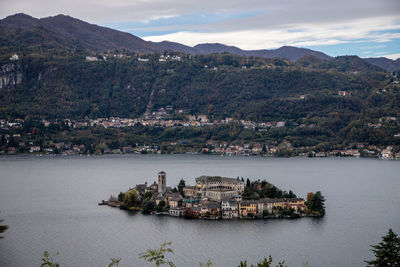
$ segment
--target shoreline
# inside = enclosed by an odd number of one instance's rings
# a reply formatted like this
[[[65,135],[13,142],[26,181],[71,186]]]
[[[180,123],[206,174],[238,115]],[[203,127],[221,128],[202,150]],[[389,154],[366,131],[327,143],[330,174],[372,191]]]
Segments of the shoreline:
[[[104,205],[101,201],[97,206],[106,206],[112,208],[117,208],[119,209],[135,215],[139,213],[144,216],[153,216],[168,217],[172,218],[188,220],[213,221],[239,221],[270,220],[294,220],[304,218],[319,218],[323,219],[324,215],[311,215],[313,214],[294,216],[280,216],[276,215],[264,216],[260,217],[260,216],[249,217],[227,218],[222,218],[222,216],[216,218],[214,217],[208,217],[190,218],[186,218],[183,216],[172,216],[167,212],[163,212],[143,213],[141,209],[135,210],[125,209],[118,206],[109,205],[108,203]]]
[[[16,154],[0,154],[0,158],[13,157],[62,157],[93,157],[97,158],[106,157],[146,156],[210,156],[224,158],[261,158],[292,159],[296,158],[303,159],[307,158],[310,159],[326,159],[330,158],[335,159],[372,159],[388,161],[396,161],[400,160],[400,158],[368,157],[362,156],[358,157],[350,156],[326,156],[322,157],[316,156],[315,157],[301,156],[300,155],[287,157],[288,156],[262,155],[229,155],[215,154],[193,153],[168,153],[163,154],[155,153],[149,153],[145,154],[137,153],[103,154],[99,155],[93,154],[57,154],[35,153],[20,153]]]

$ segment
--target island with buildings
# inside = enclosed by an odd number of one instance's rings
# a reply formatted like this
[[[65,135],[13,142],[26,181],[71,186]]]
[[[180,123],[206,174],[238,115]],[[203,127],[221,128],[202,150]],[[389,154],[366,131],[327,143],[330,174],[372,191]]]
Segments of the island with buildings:
[[[159,171],[157,179],[159,183],[147,184],[138,184],[125,192],[121,192],[117,197],[111,196],[107,201],[103,200],[99,205],[106,205],[132,211],[141,211],[146,214],[166,215],[191,219],[254,219],[277,218],[296,218],[308,216],[319,217],[324,216],[325,212],[324,203],[325,199],[319,191],[315,193],[308,193],[306,201],[298,197],[291,191],[287,192],[280,189],[264,180],[251,181],[238,178],[230,178],[218,176],[201,176],[195,179],[195,186],[187,186],[185,180],[181,179],[177,187],[173,188],[167,186],[167,174],[163,171]]]

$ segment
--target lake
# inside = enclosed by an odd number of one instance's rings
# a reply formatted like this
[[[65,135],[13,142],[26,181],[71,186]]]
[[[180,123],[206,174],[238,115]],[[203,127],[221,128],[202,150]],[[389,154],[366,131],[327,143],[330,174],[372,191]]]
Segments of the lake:
[[[320,159],[310,158],[227,157],[199,155],[123,155],[119,156],[80,157],[52,156],[0,156],[0,217],[10,228],[0,240],[0,266],[39,266],[44,251],[49,251],[59,263],[63,266],[107,266],[111,258],[123,258],[119,266],[149,266],[137,256],[148,248],[157,248],[161,243],[171,241],[174,252],[171,258],[177,266],[197,266],[211,258],[214,266],[238,266],[242,259],[252,264],[271,254],[275,263],[283,259],[288,266],[302,266],[302,262],[309,262],[311,266],[365,266],[364,261],[373,257],[369,245],[378,243],[389,228],[400,234],[400,162],[373,159],[333,158]],[[186,220],[177,218],[136,214],[96,204],[100,201],[145,181],[152,183],[161,169],[167,173],[167,186],[176,186],[181,178],[185,178],[187,184],[194,184],[194,178],[203,175],[216,175],[257,179],[264,179],[287,191],[291,190],[299,196],[305,198],[308,192],[321,190],[326,199],[326,216],[320,219],[306,218],[287,220],[221,221]]]

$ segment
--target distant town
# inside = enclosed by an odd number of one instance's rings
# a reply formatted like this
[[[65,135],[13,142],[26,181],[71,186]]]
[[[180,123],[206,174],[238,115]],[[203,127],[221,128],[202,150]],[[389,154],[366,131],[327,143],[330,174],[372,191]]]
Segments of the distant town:
[[[56,140],[48,140],[48,142],[38,142],[32,137],[38,133],[38,127],[34,128],[28,132],[24,132],[26,122],[22,119],[6,120],[8,119],[0,119],[0,155],[31,154],[51,154],[74,155],[127,154],[131,153],[142,154],[152,153],[157,154],[173,154],[178,153],[201,154],[212,154],[228,156],[249,156],[253,155],[272,156],[283,156],[324,157],[338,156],[343,157],[372,157],[386,159],[400,159],[400,149],[394,145],[384,146],[371,145],[366,143],[356,143],[348,146],[330,150],[320,151],[311,146],[296,147],[286,140],[279,143],[275,142],[265,143],[252,140],[247,141],[235,140],[231,142],[209,139],[196,148],[191,150],[177,149],[179,147],[190,145],[190,140],[178,140],[167,142],[168,150],[162,149],[160,142],[136,143],[129,145],[111,148],[106,146],[96,149],[93,143],[91,148],[80,142],[60,142]],[[148,112],[141,118],[121,118],[117,117],[77,120],[69,119],[43,120],[39,123],[43,129],[51,132],[65,128],[79,130],[100,128],[107,129],[126,129],[138,127],[161,128],[165,129],[172,128],[208,128],[234,124],[253,132],[266,133],[272,129],[278,129],[287,127],[288,121],[279,121],[257,122],[245,120],[238,120],[228,117],[221,120],[211,120],[205,115],[188,115],[185,110],[174,110],[172,106],[167,106],[152,113]],[[386,123],[398,122],[396,117],[382,117],[375,123],[368,123],[368,127],[378,129]],[[311,130],[317,126],[312,124],[308,125],[303,124],[296,127]],[[395,133],[394,138],[400,138],[400,133]],[[282,155],[283,150],[286,154]],[[175,119],[170,117],[179,117]]]
[[[202,176],[195,179],[195,186],[188,186],[183,178],[177,187],[173,188],[167,186],[167,175],[164,171],[160,171],[157,177],[158,183],[148,184],[139,184],[125,192],[121,192],[117,197],[111,196],[107,201],[103,200],[99,205],[106,205],[132,211],[141,211],[145,214],[166,215],[191,219],[255,219],[278,218],[295,218],[309,216],[325,216],[324,196],[319,192],[307,194],[307,200],[297,197],[292,191],[286,192],[265,181],[258,180],[251,182],[248,178],[245,182],[244,178],[231,178],[216,176]]]

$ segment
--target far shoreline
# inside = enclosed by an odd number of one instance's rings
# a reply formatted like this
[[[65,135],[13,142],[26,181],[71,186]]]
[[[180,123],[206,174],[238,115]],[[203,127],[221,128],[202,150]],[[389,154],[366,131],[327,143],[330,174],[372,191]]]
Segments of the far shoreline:
[[[182,153],[160,154],[152,153],[144,154],[136,153],[114,154],[103,154],[99,155],[91,154],[73,154],[69,155],[59,154],[28,153],[27,153],[18,153],[20,154],[7,155],[9,154],[0,155],[0,158],[92,158],[117,158],[140,157],[179,157],[210,157],[222,159],[304,159],[317,160],[338,159],[349,160],[347,159],[370,160],[377,160],[387,162],[396,162],[400,159],[389,159],[374,157],[363,157],[341,156],[315,157],[300,156],[286,157],[275,156],[253,155],[248,156],[238,155],[232,155],[230,156],[214,154],[190,153]]]

